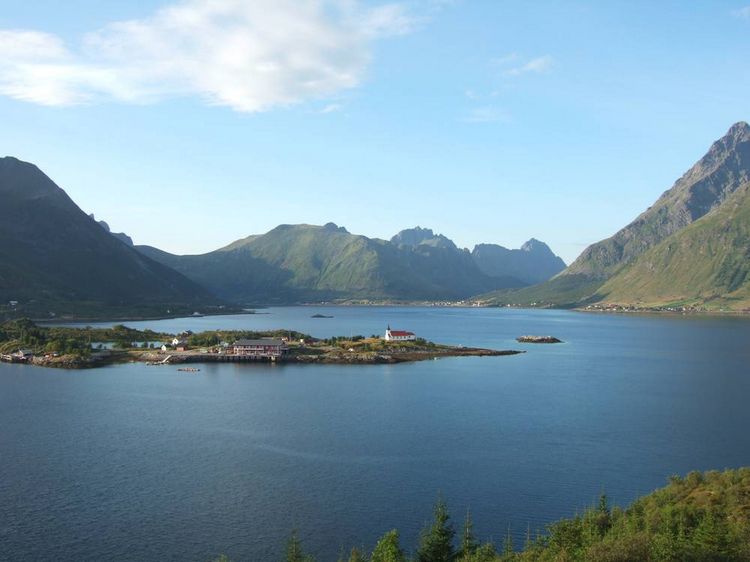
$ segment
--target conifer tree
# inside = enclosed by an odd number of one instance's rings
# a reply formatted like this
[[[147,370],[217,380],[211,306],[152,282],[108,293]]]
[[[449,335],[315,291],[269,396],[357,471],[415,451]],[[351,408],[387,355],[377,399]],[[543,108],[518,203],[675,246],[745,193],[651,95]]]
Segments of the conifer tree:
[[[358,548],[354,547],[351,551],[348,562],[366,562],[366,557]]]
[[[287,542],[285,562],[314,562],[314,558],[305,554],[302,549],[301,541],[298,536],[297,530],[293,530],[291,535]]]
[[[385,534],[378,542],[373,551],[370,562],[407,562],[399,543],[399,534],[397,530],[392,530]]]
[[[439,498],[434,509],[434,520],[432,524],[423,531],[416,559],[417,562],[453,562],[456,558],[456,553],[453,544],[453,539],[455,535],[455,531],[451,523],[446,503],[442,498]]]
[[[511,556],[514,552],[514,548],[512,535],[510,526],[509,525],[508,530],[503,542],[503,556]]]
[[[470,512],[468,509],[467,512],[463,528],[459,553],[459,557],[462,559],[468,559],[477,549],[479,545],[474,534],[473,527],[473,521],[472,521]]]

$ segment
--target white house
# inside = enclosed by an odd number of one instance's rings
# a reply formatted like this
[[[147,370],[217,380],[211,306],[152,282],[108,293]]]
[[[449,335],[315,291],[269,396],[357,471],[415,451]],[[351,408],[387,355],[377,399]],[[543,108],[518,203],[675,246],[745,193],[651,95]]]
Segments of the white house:
[[[391,330],[390,326],[388,326],[384,337],[385,341],[412,341],[416,340],[416,336],[414,333],[407,331],[395,330]]]

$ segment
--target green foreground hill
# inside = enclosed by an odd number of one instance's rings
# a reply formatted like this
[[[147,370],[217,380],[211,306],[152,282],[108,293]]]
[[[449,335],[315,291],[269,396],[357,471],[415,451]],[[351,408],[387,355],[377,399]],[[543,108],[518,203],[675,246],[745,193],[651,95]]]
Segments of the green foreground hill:
[[[729,307],[734,309],[747,307],[748,217],[746,212],[747,184],[750,180],[750,126],[742,121],[732,126],[726,135],[714,143],[706,154],[646,211],[610,238],[589,246],[567,269],[547,282],[515,291],[501,291],[480,298],[488,303],[572,307],[596,303],[644,306],[667,306],[677,303],[688,303],[702,308]]]
[[[425,527],[413,558],[408,556],[401,545],[398,531],[392,529],[381,538],[370,553],[364,549],[354,548],[349,555],[340,557],[339,561],[361,562],[591,562],[750,562],[750,467],[726,471],[692,472],[684,478],[673,476],[667,486],[637,500],[625,509],[610,507],[604,494],[597,505],[572,518],[561,520],[548,526],[545,532],[532,538],[530,530],[522,549],[515,550],[509,529],[503,532],[505,539],[502,545],[480,542],[474,533],[471,520],[468,515],[458,534],[443,501],[438,501],[432,522]],[[286,562],[314,562],[314,557],[305,554],[302,543],[294,532],[287,545]],[[229,561],[224,555],[218,560]]]

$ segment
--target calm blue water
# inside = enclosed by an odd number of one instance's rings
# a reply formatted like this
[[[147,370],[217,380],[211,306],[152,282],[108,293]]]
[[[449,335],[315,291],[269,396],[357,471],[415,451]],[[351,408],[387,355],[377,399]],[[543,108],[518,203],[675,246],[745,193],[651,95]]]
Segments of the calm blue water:
[[[513,338],[526,333],[556,335],[566,344],[529,347],[526,355],[488,358],[461,358],[391,366],[204,365],[198,374],[179,373],[175,368],[132,364],[74,372],[0,364],[0,560],[78,561],[97,560],[208,560],[222,552],[237,560],[277,560],[290,529],[298,527],[307,547],[324,561],[334,559],[341,546],[372,545],[381,533],[398,526],[405,546],[411,549],[439,491],[445,496],[458,524],[469,507],[480,535],[500,541],[510,524],[520,541],[529,524],[533,530],[592,503],[603,489],[619,504],[662,485],[671,473],[750,465],[750,321],[740,319],[614,316],[555,311],[399,308],[318,308],[270,308],[268,314],[127,323],[132,326],[171,331],[217,328],[291,328],[321,336],[381,333],[387,323],[443,343],[518,348]],[[310,319],[314,313],[332,314],[334,319]]]

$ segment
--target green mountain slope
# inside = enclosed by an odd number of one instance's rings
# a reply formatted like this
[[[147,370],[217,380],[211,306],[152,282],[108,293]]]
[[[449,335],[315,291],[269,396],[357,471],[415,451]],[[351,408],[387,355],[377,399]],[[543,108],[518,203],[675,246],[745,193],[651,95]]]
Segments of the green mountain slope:
[[[706,154],[648,209],[628,225],[610,238],[588,247],[562,275],[581,274],[599,279],[606,279],[625,265],[659,242],[700,218],[718,206],[743,184],[750,180],[750,125],[741,121],[732,126],[724,137],[714,143]]]
[[[324,226],[304,225],[282,225],[265,234],[253,236],[235,242],[224,248],[207,254],[191,256],[175,256],[150,247],[138,247],[141,252],[177,270],[228,300],[245,303],[302,302],[342,299],[370,299],[421,300],[460,299],[495,288],[522,285],[517,279],[491,277],[481,273],[468,252],[453,248],[421,244],[415,247],[395,245],[389,242],[351,234],[343,228],[330,223]]]
[[[649,250],[719,207],[750,179],[750,125],[740,122],[732,126],[724,137],[715,142],[706,154],[648,209],[628,225],[609,238],[590,246],[565,270],[547,282],[515,291],[503,291],[482,297],[487,303],[506,304],[556,306],[576,306],[601,301],[604,296],[599,290],[604,284]]]
[[[100,310],[127,307],[134,312],[148,307],[190,306],[217,301],[208,292],[180,274],[144,256],[106,232],[100,225],[80,210],[68,196],[34,165],[8,157],[0,159],[0,300],[4,311],[10,301],[19,301],[13,308],[33,314],[46,312],[92,314]]]
[[[672,304],[699,305],[713,307],[750,308],[750,183],[746,183],[718,208],[641,255],[631,264],[604,284],[598,292],[604,302],[649,306]]]

